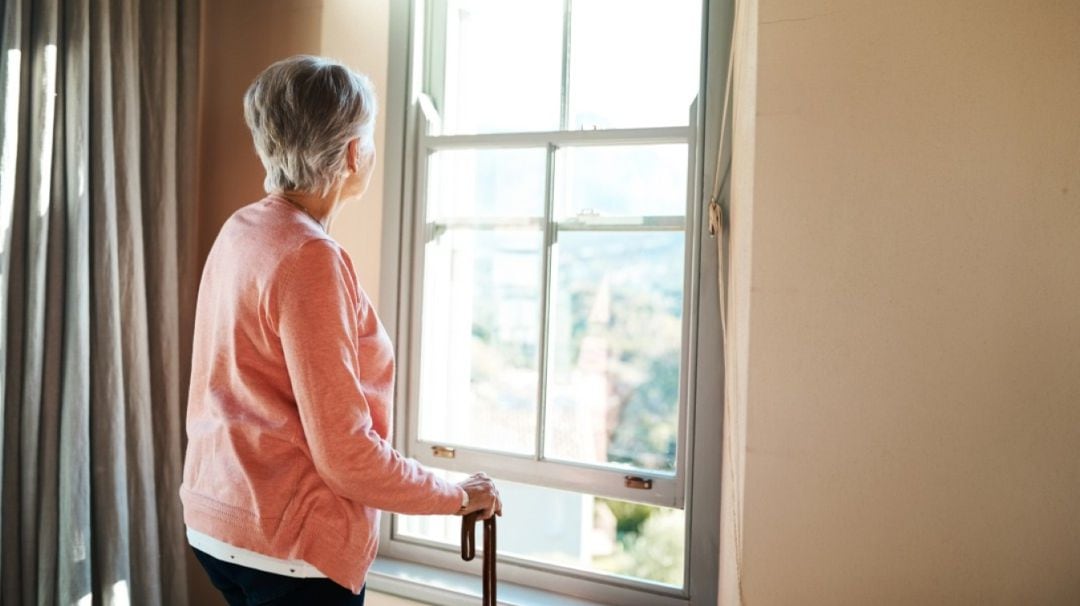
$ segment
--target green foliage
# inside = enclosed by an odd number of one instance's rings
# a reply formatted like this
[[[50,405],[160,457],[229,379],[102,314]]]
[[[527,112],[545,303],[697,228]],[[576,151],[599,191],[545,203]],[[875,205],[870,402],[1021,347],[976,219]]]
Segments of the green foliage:
[[[627,502],[598,498],[597,502],[603,504],[615,515],[617,536],[621,539],[628,534],[637,534],[641,527],[656,509],[650,506]]]
[[[684,546],[684,527],[682,517],[672,512],[661,512],[648,518],[643,525],[640,533],[628,541],[625,550],[621,553],[622,567],[620,573],[678,586],[682,586],[683,578]]]
[[[638,577],[681,587],[683,581],[684,549],[685,542],[683,517],[681,512],[603,499],[599,499],[616,515],[619,538],[616,552],[608,556],[597,558],[594,562],[598,568],[618,574]],[[624,532],[623,528],[633,527],[633,531]]]

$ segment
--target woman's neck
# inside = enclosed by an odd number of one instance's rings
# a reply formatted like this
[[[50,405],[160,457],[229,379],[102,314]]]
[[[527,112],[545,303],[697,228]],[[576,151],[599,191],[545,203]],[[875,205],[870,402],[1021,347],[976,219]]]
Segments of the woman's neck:
[[[279,195],[304,212],[317,222],[329,233],[333,220],[337,213],[340,200],[340,188],[335,188],[325,196],[313,193],[294,191],[279,192]]]

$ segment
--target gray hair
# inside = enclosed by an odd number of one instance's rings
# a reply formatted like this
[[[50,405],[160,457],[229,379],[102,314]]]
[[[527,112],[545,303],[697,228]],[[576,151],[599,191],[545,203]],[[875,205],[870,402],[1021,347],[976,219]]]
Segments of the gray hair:
[[[249,87],[244,96],[245,121],[252,133],[256,151],[266,171],[264,187],[268,193],[287,191],[313,192],[326,195],[346,170],[346,147],[351,139],[359,137],[364,148],[373,147],[373,134],[376,111],[376,101],[369,79],[332,60],[306,55],[298,55],[275,63],[264,70]]]

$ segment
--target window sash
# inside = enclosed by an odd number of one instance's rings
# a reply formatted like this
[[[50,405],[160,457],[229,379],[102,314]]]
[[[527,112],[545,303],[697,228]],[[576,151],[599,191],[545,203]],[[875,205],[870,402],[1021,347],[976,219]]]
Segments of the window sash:
[[[421,95],[414,108],[417,125],[415,186],[413,204],[413,245],[407,250],[411,258],[411,286],[409,358],[404,370],[408,377],[408,406],[407,454],[425,464],[457,471],[484,469],[496,477],[558,489],[586,492],[599,496],[681,509],[685,506],[685,473],[691,433],[687,425],[691,401],[687,370],[691,361],[689,336],[696,331],[696,316],[691,295],[697,287],[690,270],[693,260],[693,169],[696,157],[696,101],[691,105],[687,127],[438,136],[439,118],[431,99]],[[543,228],[541,274],[536,444],[533,456],[491,451],[466,445],[419,440],[422,326],[426,244],[443,225],[456,221],[427,222],[428,163],[433,152],[444,149],[471,149],[541,147],[547,150],[544,216],[539,218],[497,219],[470,219],[459,222],[481,226],[505,224],[537,225]],[[684,245],[684,274],[677,423],[678,427],[674,473],[610,465],[545,459],[546,412],[552,251],[559,231],[627,231],[680,230],[686,234]],[[659,143],[686,143],[688,156],[685,214],[665,217],[576,217],[559,221],[554,218],[555,176],[555,156],[561,146],[577,145],[654,144]]]

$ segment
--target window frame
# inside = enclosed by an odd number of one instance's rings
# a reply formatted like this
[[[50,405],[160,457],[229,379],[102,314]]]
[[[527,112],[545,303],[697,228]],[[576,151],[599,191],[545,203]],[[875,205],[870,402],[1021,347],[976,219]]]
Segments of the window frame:
[[[680,366],[680,423],[676,474],[643,474],[654,481],[652,499],[633,489],[596,491],[596,478],[623,472],[617,468],[525,458],[511,470],[497,465],[481,451],[458,448],[453,459],[434,457],[428,444],[419,442],[415,395],[418,384],[419,341],[417,329],[421,311],[419,300],[422,277],[416,251],[422,249],[424,192],[420,191],[426,160],[426,121],[434,117],[420,100],[427,74],[414,69],[414,57],[428,57],[417,17],[422,0],[391,2],[389,74],[386,149],[383,157],[386,176],[381,259],[380,315],[401,355],[396,383],[395,416],[395,446],[424,464],[457,471],[484,470],[494,476],[512,474],[511,480],[658,505],[682,507],[686,513],[685,574],[681,590],[651,582],[578,570],[500,555],[500,577],[509,582],[541,588],[559,587],[559,592],[590,600],[624,604],[688,604],[717,594],[723,382],[723,357],[719,337],[716,266],[704,214],[703,185],[712,175],[718,141],[721,93],[726,74],[732,17],[731,0],[703,0],[701,91],[691,111],[690,126],[597,131],[559,131],[522,134],[454,135],[438,137],[441,147],[481,143],[490,147],[548,146],[548,190],[553,172],[551,146],[555,141],[593,144],[644,143],[643,137],[657,137],[657,143],[669,141],[686,142],[690,151],[686,222],[686,253],[684,269],[683,356]],[[418,562],[465,573],[475,568],[461,561],[454,547],[395,534],[393,515],[384,513],[379,557]],[[557,482],[547,478],[548,469],[567,473]],[[550,230],[544,217],[544,246],[550,246]]]
[[[589,492],[598,496],[678,509],[684,509],[687,453],[691,451],[693,435],[687,428],[687,411],[693,407],[693,390],[688,388],[688,370],[693,353],[689,336],[696,332],[695,281],[689,271],[695,252],[687,227],[693,219],[693,182],[697,132],[696,100],[689,105],[687,125],[593,130],[569,129],[570,21],[573,0],[552,2],[562,13],[560,61],[562,72],[558,130],[443,135],[437,105],[445,107],[446,86],[444,54],[434,47],[454,38],[446,24],[448,0],[413,1],[412,31],[424,33],[414,40],[414,56],[423,58],[409,65],[415,77],[407,106],[414,134],[412,154],[415,170],[409,206],[412,211],[410,245],[402,250],[401,272],[411,278],[410,291],[410,337],[401,369],[407,376],[407,453],[427,465],[464,473],[483,468],[493,476],[567,490]],[[532,455],[494,451],[459,443],[422,440],[420,434],[421,333],[424,310],[426,247],[438,233],[427,215],[429,166],[434,153],[455,150],[530,149],[544,152],[546,162],[544,212],[538,220],[523,219],[513,222],[541,228],[538,373],[535,447]],[[551,264],[560,233],[572,231],[610,231],[630,234],[651,231],[669,231],[683,234],[683,278],[676,427],[677,433],[674,469],[652,470],[595,462],[561,460],[545,452],[548,373],[552,361],[549,349],[553,268]],[[643,146],[679,144],[687,147],[685,206],[679,215],[636,217],[568,220],[555,215],[556,177],[561,150],[617,146]],[[465,228],[496,224],[490,220],[455,222]]]

